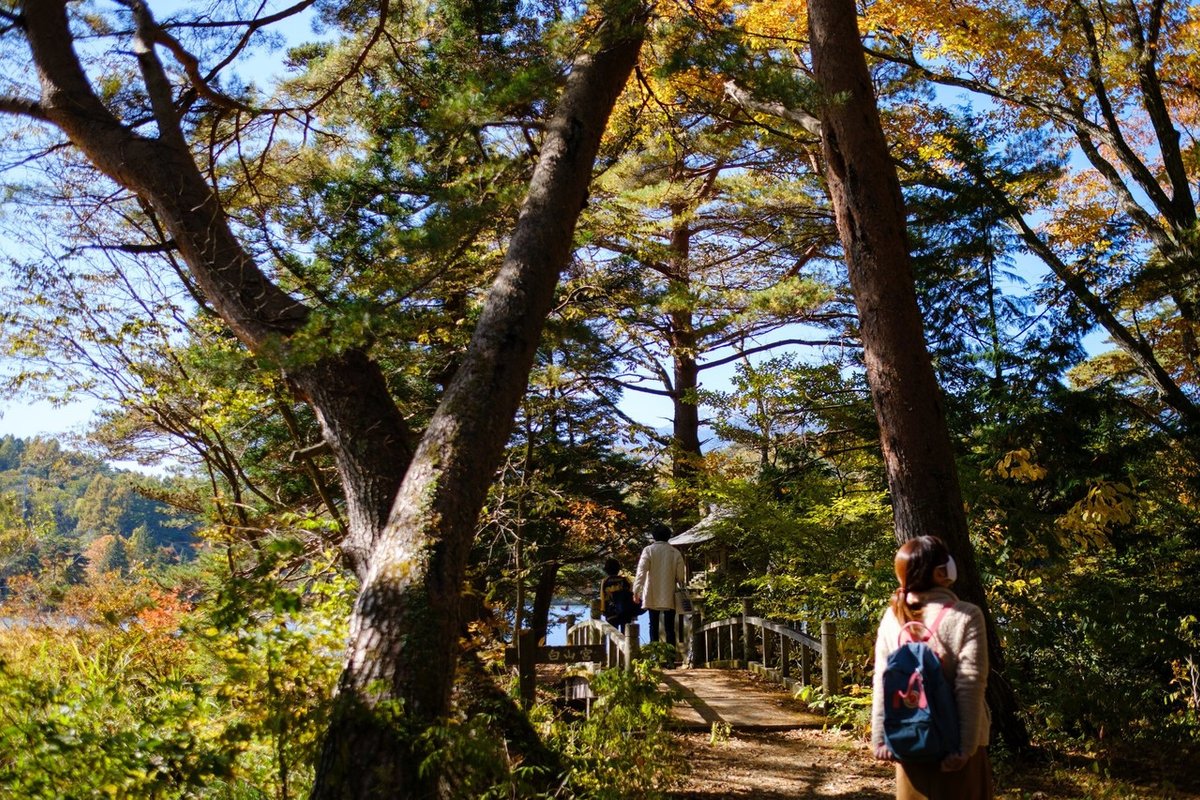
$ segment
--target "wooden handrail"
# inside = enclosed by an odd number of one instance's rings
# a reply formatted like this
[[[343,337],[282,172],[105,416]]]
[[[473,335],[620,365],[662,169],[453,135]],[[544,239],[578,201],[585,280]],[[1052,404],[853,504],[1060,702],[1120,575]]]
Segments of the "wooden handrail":
[[[602,664],[605,668],[619,666],[625,669],[631,669],[633,660],[639,656],[638,638],[639,630],[637,623],[628,623],[624,633],[606,621],[599,619],[587,619],[569,626],[566,632],[566,641],[570,644],[606,644],[605,659]]]
[[[799,646],[800,664],[799,684],[811,683],[815,658],[820,659],[822,689],[828,694],[837,694],[841,689],[838,668],[838,651],[835,624],[830,621],[822,622],[820,639],[794,628],[791,623],[751,615],[749,601],[744,601],[747,613],[714,621],[703,621],[699,612],[692,617],[693,622],[701,622],[691,629],[692,664],[699,667],[734,664],[747,668],[752,666],[752,628],[759,628],[758,638],[762,641],[762,670],[787,685],[796,683],[791,674],[791,650]],[[603,666],[629,669],[639,653],[637,622],[628,624],[624,633],[606,621],[598,618],[598,608],[592,608],[593,618],[575,623],[573,616],[568,617],[567,642],[571,644],[607,644]],[[776,645],[766,632],[774,633],[778,638],[778,670],[771,666]],[[723,658],[722,632],[728,628],[728,658]],[[741,637],[741,653],[735,652],[735,639]],[[715,639],[715,646],[710,646],[710,638]]]
[[[789,623],[753,616],[745,617],[737,616],[705,623],[700,627],[696,629],[697,633],[716,629],[720,627],[748,624],[783,635],[812,650],[817,654],[821,654],[821,640],[794,628]]]
[[[758,638],[762,643],[762,671],[788,685],[796,683],[791,674],[791,651],[794,646],[800,647],[800,667],[799,684],[809,684],[813,675],[814,659],[819,657],[821,666],[821,686],[827,694],[840,693],[836,628],[832,622],[824,622],[820,639],[798,630],[789,623],[746,614],[703,623],[693,628],[692,634],[693,664],[697,666],[719,665],[726,666],[732,664],[752,669],[752,646],[753,628],[758,628]],[[778,642],[767,636],[768,631],[776,635]],[[771,663],[777,660],[779,666],[776,670]],[[778,658],[774,659],[776,644],[778,648]],[[740,649],[734,642],[741,638]],[[727,658],[724,645],[727,640],[728,645]],[[729,631],[728,638],[722,635],[725,630]]]

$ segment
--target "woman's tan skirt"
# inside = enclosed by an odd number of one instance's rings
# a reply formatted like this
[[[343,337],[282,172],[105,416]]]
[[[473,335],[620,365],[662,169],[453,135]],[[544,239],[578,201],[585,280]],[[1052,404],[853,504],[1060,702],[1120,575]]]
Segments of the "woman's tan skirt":
[[[896,800],[993,800],[993,781],[991,767],[986,748],[979,747],[962,769],[951,772],[942,772],[938,764],[896,764]]]

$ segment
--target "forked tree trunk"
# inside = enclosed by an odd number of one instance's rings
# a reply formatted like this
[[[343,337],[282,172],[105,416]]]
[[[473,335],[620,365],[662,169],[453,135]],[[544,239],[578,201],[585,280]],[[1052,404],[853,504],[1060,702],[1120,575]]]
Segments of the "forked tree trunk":
[[[599,50],[576,60],[547,133],[530,188],[507,253],[466,354],[417,448],[352,614],[349,650],[332,722],[321,757],[313,798],[423,798],[434,796],[435,784],[419,774],[415,735],[447,714],[458,648],[460,590],[478,516],[522,397],[557,281],[570,256],[575,222],[585,203],[591,172],[607,118],[633,67],[642,40],[644,8],[629,5],[603,20]]]
[[[343,551],[364,582],[352,620],[352,639],[333,721],[319,763],[314,798],[406,798],[431,796],[437,779],[420,777],[412,742],[447,710],[458,647],[460,586],[477,517],[515,415],[560,272],[569,259],[575,222],[584,204],[593,164],[608,116],[631,70],[642,41],[645,9],[639,2],[616,2],[611,9],[597,9],[596,50],[576,61],[545,141],[509,251],[467,353],[415,453],[413,439],[388,391],[380,369],[363,351],[351,350],[304,361],[288,359],[288,340],[308,322],[310,310],[269,281],[232,232],[220,201],[198,169],[177,119],[170,80],[154,50],[160,34],[144,5],[130,4],[137,29],[134,45],[158,134],[145,136],[120,120],[103,102],[75,55],[65,0],[23,3],[19,22],[9,29],[24,31],[42,88],[41,101],[6,98],[0,113],[18,114],[59,128],[100,171],[148,201],[164,222],[204,297],[250,350],[277,353],[291,381],[312,405],[335,457],[346,496],[350,532]]]
[[[814,74],[825,99],[821,117],[826,172],[860,322],[867,376],[879,426],[898,543],[919,535],[934,534],[946,540],[960,567],[956,591],[965,599],[982,607],[987,621],[992,671],[989,677],[989,700],[998,729],[1012,747],[1027,747],[1028,736],[1003,671],[1002,652],[988,608],[972,547],[943,404],[924,336],[906,236],[906,219],[899,181],[885,140],[858,30],[854,0],[809,0],[809,26]]]
[[[362,577],[376,537],[382,529],[416,443],[388,391],[382,371],[362,350],[349,350],[289,364],[287,338],[304,328],[311,310],[269,281],[233,233],[219,199],[202,175],[178,126],[166,75],[151,46],[144,46],[138,57],[148,93],[153,97],[159,135],[153,138],[135,133],[105,106],[76,58],[64,0],[24,4],[21,19],[42,87],[42,102],[24,109],[27,116],[59,128],[95,167],[115,182],[147,200],[169,232],[204,298],[245,345],[254,352],[275,351],[290,381],[313,407],[337,463],[346,498],[349,534],[342,546],[348,564]]]

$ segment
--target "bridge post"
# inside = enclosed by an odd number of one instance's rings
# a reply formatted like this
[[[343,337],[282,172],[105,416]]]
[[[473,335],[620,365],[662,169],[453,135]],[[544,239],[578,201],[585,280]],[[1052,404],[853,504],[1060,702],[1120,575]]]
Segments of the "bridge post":
[[[748,667],[751,660],[751,656],[753,651],[753,636],[751,628],[751,624],[746,619],[753,615],[753,601],[749,598],[743,598],[742,603],[742,656],[746,666]]]
[[[698,667],[708,662],[706,649],[706,636],[701,630],[704,623],[702,609],[696,608],[692,616],[692,630],[691,663],[693,667]]]
[[[821,631],[822,653],[822,687],[826,695],[838,694],[841,690],[840,677],[838,673],[839,657],[835,623],[830,620],[822,621]]]
[[[565,643],[569,645],[575,644],[574,638],[578,635],[570,630],[576,625],[576,615],[572,614],[565,615],[565,624],[566,628]]]
[[[535,692],[535,684],[536,642],[533,630],[529,629],[521,629],[518,638],[518,683],[519,695],[523,706],[527,711],[533,703]]]
[[[810,685],[812,678],[812,673],[813,651],[807,646],[801,646],[801,685]]]
[[[640,656],[639,634],[639,624],[635,622],[626,623],[625,629],[626,645],[626,661],[624,665],[625,670],[632,671],[632,662]]]
[[[790,661],[790,639],[781,633],[780,636],[781,676],[786,681],[791,676]]]
[[[590,619],[595,620],[599,620],[601,616],[600,611],[600,599],[591,599],[589,606]],[[599,643],[600,639],[598,630],[594,628],[589,628],[587,634],[587,644],[595,644]]]

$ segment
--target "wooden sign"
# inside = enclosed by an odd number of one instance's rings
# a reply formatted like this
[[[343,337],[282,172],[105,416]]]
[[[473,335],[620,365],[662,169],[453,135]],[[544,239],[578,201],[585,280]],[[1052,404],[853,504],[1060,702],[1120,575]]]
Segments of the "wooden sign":
[[[535,663],[557,663],[600,662],[604,660],[606,645],[602,644],[592,644],[588,645],[542,646],[535,648]],[[505,660],[507,665],[518,665],[517,648],[507,648],[505,652]]]

